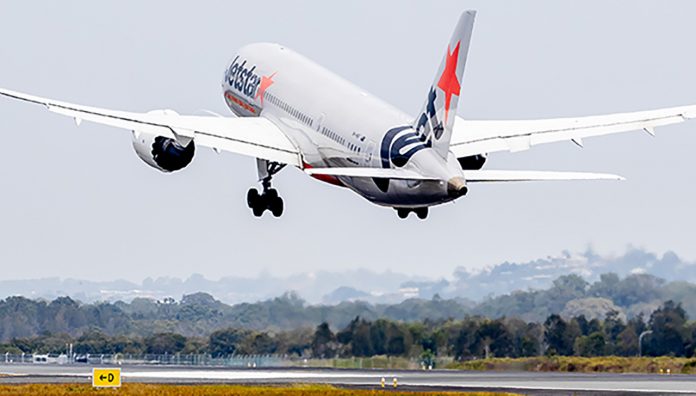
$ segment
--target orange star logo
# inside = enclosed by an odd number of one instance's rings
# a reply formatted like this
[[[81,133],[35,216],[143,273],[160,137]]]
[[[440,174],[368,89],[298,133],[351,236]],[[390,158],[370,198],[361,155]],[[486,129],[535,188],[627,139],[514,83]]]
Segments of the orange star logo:
[[[267,77],[268,76],[263,76],[262,75],[261,80],[255,99],[260,99],[261,104],[263,105],[264,101],[264,95],[266,90],[274,83],[273,78],[275,76],[276,72],[274,72],[274,73]]]
[[[452,95],[460,96],[460,83],[457,78],[457,66],[460,47],[460,42],[457,42],[454,52],[450,53],[450,47],[448,46],[445,68],[441,76],[437,85],[445,94],[445,123],[447,123],[448,115],[450,108]]]

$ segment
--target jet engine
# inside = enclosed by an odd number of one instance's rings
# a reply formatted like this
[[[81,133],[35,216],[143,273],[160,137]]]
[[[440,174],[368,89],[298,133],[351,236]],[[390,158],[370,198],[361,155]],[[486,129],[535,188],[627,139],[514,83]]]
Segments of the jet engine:
[[[184,145],[176,140],[169,138],[141,132],[133,130],[133,146],[137,155],[147,164],[156,169],[166,173],[177,171],[182,169],[189,165],[193,158],[195,153],[195,146],[193,140]],[[149,113],[153,114],[176,114],[173,110],[157,110]]]

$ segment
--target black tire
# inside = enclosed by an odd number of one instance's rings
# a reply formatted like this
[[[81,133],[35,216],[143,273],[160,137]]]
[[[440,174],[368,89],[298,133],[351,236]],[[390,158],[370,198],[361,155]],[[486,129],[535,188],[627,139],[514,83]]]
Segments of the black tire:
[[[271,213],[272,213],[274,217],[280,217],[283,213],[284,207],[284,203],[282,199],[283,198],[277,197],[272,201],[271,202],[270,207]]]
[[[260,197],[259,192],[254,188],[252,188],[248,190],[247,197],[247,201],[248,207],[252,209],[259,205],[260,199]]]
[[[419,208],[415,210],[415,212],[418,218],[422,220],[425,220],[428,216],[428,208],[426,207],[424,208]]]
[[[273,189],[269,189],[269,190],[265,192],[264,196],[270,201],[268,202],[273,202],[275,199],[279,197],[277,190]]]
[[[397,209],[397,214],[400,219],[405,219],[407,218],[409,214],[409,210],[405,209]]]
[[[252,211],[255,217],[261,217],[265,211],[266,210],[265,206],[261,205],[262,204],[258,204],[252,208]]]

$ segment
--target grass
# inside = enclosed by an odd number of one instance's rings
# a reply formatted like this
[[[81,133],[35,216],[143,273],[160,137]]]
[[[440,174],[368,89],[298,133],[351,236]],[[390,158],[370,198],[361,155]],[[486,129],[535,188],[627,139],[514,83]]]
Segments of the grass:
[[[696,374],[696,359],[665,357],[650,358],[626,357],[562,357],[541,357],[510,359],[506,358],[496,358],[484,360],[476,360],[461,362],[452,362],[445,368],[452,369],[475,370],[481,371],[500,370],[546,372],[617,373],[664,373],[668,371],[673,374]]]
[[[342,389],[324,385],[299,385],[283,387],[279,386],[210,385],[163,385],[141,384],[126,384],[118,390],[98,390],[84,384],[33,384],[29,385],[0,385],[0,395],[34,395],[55,396],[78,395],[101,395],[158,396],[162,395],[175,396],[238,396],[279,396],[283,395],[298,396],[319,396],[323,395],[336,396],[351,396],[386,395],[395,396],[406,395],[411,396],[415,393],[391,390],[368,390]],[[417,392],[426,395],[497,396],[502,394],[483,392]],[[514,394],[503,394],[511,396]]]

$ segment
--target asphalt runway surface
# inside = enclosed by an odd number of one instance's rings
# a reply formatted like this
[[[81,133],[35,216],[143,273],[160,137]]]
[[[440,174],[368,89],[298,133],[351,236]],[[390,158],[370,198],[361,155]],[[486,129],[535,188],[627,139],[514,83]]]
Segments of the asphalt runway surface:
[[[696,376],[680,375],[598,374],[507,372],[481,372],[437,370],[429,371],[359,370],[316,369],[308,368],[264,368],[248,369],[213,367],[123,365],[110,367],[122,367],[122,382],[189,384],[220,383],[241,384],[265,384],[320,383],[352,388],[379,389],[382,377],[390,389],[396,377],[399,389],[419,391],[431,390],[472,391],[502,391],[534,395],[637,395],[652,394],[671,395],[696,394]],[[91,383],[92,365],[0,364],[0,380],[0,384],[45,383]]]

